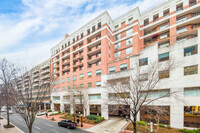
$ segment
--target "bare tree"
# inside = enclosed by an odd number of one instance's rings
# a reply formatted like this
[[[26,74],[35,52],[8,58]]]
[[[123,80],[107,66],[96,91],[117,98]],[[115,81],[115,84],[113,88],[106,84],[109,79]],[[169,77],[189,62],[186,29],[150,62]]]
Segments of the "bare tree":
[[[50,84],[45,82],[39,84],[35,84],[34,80],[32,77],[32,73],[25,73],[27,74],[22,73],[15,81],[15,86],[13,86],[14,90],[13,88],[12,94],[14,98],[12,99],[15,104],[14,108],[20,115],[23,119],[24,119],[29,131],[29,133],[32,133],[32,127],[35,120],[36,115],[39,110],[40,112],[40,106],[46,101],[47,101],[50,94]],[[20,80],[20,84],[18,83]]]
[[[6,104],[7,112],[7,125],[9,128],[10,124],[9,110],[12,104],[11,101],[11,93],[10,95],[12,88],[12,80],[15,79],[16,73],[17,72],[16,69],[15,65],[8,61],[9,60],[3,59],[0,62],[0,80],[1,88],[0,86],[2,96],[1,96],[3,99],[5,106]]]
[[[137,64],[131,68],[134,68],[130,70],[126,73],[127,77],[125,77],[113,80],[109,80],[105,83],[105,87],[107,88],[109,95],[113,94],[112,102],[118,105],[126,105],[130,107],[129,109],[130,111],[130,116],[134,119],[130,119],[134,127],[133,129],[134,133],[136,133],[136,126],[137,116],[142,106],[146,106],[151,104],[165,97],[171,96],[176,94],[176,92],[170,92],[170,90],[156,90],[157,87],[158,89],[159,81],[163,78],[168,78],[169,76],[169,71],[175,68],[175,67],[177,63],[175,64],[174,60],[171,60],[160,63],[156,62],[151,62],[147,65],[143,67],[142,67],[138,64]],[[152,97],[152,94],[157,92],[160,91],[163,93],[160,96],[156,97]],[[119,77],[122,75],[117,75],[114,77]]]
[[[1,110],[4,105],[4,102],[3,97],[0,89],[0,120],[1,118]]]

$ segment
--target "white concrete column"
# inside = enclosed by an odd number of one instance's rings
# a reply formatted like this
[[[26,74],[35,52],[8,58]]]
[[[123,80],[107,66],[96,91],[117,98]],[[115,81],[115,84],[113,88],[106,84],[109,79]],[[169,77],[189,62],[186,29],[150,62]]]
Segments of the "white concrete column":
[[[54,111],[54,103],[51,103],[51,110]]]
[[[46,103],[44,103],[44,110],[46,110]]]
[[[107,103],[108,99],[108,93],[104,92],[102,93],[101,94],[101,116],[105,118],[103,119],[109,119],[108,108],[108,101]]]
[[[170,115],[170,125],[171,127],[182,128],[184,127],[184,102],[177,99],[184,99],[184,95],[183,97],[184,92],[184,88],[180,88],[180,90],[179,94],[176,94],[176,97],[171,97]],[[171,91],[178,89],[176,88],[171,88]]]
[[[63,112],[64,112],[64,106],[63,99],[63,95],[60,95],[60,111]]]

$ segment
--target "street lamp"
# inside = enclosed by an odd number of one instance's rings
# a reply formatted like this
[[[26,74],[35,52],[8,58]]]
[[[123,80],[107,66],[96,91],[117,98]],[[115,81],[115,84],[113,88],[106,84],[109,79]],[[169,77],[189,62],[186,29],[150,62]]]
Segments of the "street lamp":
[[[83,110],[83,107],[82,107],[82,95],[81,94],[82,94],[81,91],[76,90],[78,92],[80,93],[80,103],[81,103],[81,127],[83,127],[83,122],[82,122],[82,110]],[[74,90],[75,91],[75,90]]]

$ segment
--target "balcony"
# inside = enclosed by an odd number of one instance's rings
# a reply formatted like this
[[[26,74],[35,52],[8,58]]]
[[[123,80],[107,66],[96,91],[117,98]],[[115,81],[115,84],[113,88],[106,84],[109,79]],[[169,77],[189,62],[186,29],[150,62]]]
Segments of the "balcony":
[[[176,23],[179,24],[177,23],[184,22],[186,19],[187,21],[187,16],[186,15],[178,18],[177,19]]]
[[[68,64],[70,64],[70,59],[65,59],[64,61],[63,59],[62,65],[64,66]]]
[[[101,51],[101,47],[98,45],[95,47],[89,48],[88,52],[88,56],[89,54],[90,56],[95,54]]]
[[[42,75],[50,73],[50,70],[48,69],[41,72]]]
[[[49,79],[50,77],[50,75],[46,75],[41,77],[42,80]]]
[[[39,78],[35,79],[34,78],[33,83],[35,83],[39,82]]]
[[[75,55],[77,56],[74,56],[73,60],[77,60],[83,58],[83,54],[79,53],[77,54]]]
[[[35,78],[38,78],[39,76],[38,72],[37,74],[35,74],[31,77]]]
[[[176,8],[176,12],[179,12],[183,10],[183,6],[178,7]]]
[[[190,2],[189,5],[190,7],[196,5],[196,0],[194,0]]]
[[[65,72],[70,71],[70,66],[66,65],[68,66],[63,67],[62,71]]]
[[[168,40],[169,38],[169,32],[159,35],[154,35],[151,39],[147,40],[144,41],[144,45],[148,45],[157,41],[159,41]]]
[[[177,29],[177,34],[179,34],[183,33],[187,31],[187,26]]]
[[[34,69],[32,73],[34,73],[32,74],[39,73],[39,71],[40,70],[36,69],[35,70]]]
[[[40,68],[43,70],[49,68],[51,66],[48,64],[45,65]]]
[[[169,27],[169,22],[165,23],[161,25],[160,25],[160,29],[158,30],[157,31],[157,27],[159,27],[159,26],[158,26],[153,29],[149,31],[144,33],[145,36],[155,32],[163,30],[168,27]]]
[[[101,60],[101,56],[97,55],[92,55],[94,56],[90,56],[88,59],[88,63],[91,64],[95,63]]]

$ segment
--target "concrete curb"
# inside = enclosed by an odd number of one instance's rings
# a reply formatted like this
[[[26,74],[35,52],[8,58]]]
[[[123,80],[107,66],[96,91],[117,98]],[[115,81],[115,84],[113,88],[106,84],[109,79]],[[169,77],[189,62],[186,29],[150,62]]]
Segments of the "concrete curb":
[[[15,128],[21,132],[21,133],[25,133],[15,125],[14,124],[10,122],[11,124],[15,126]],[[2,118],[7,121],[7,118],[6,120],[3,116]]]

